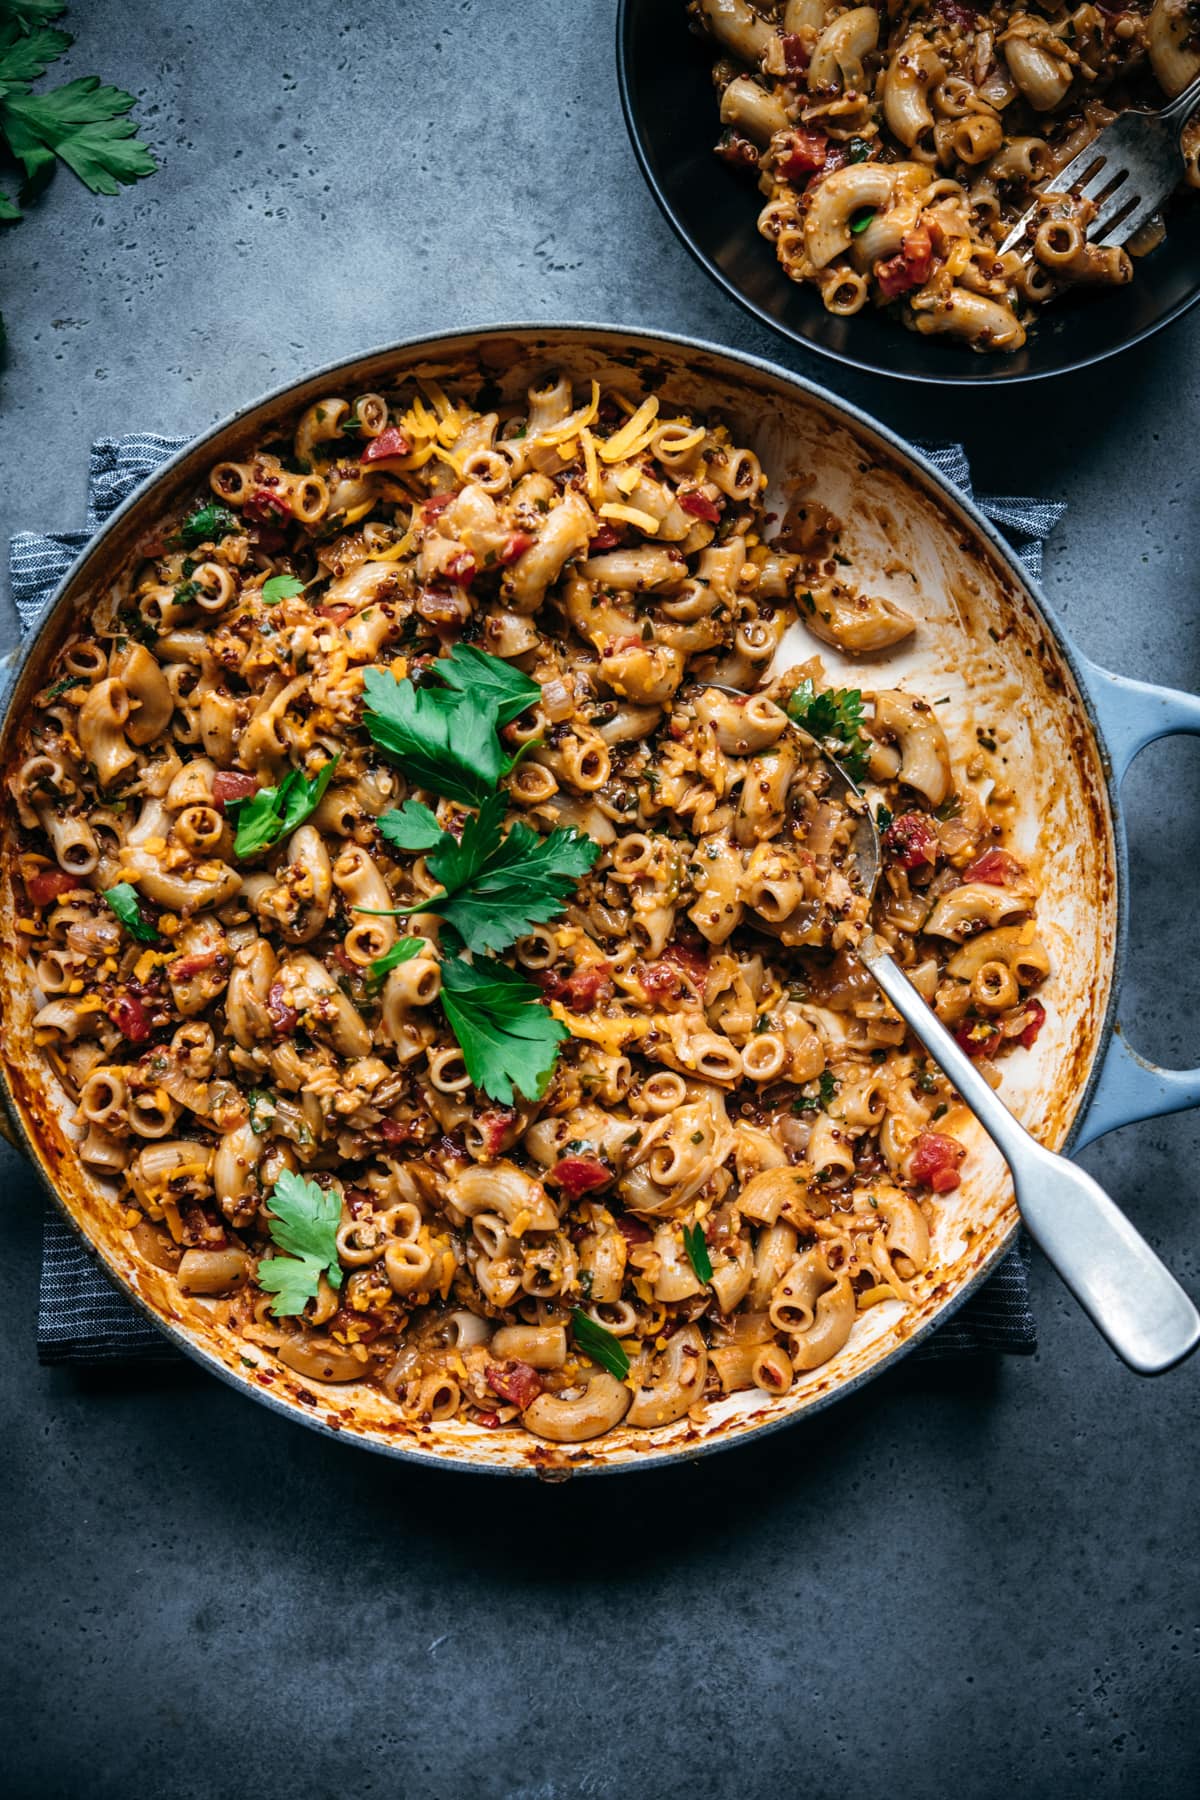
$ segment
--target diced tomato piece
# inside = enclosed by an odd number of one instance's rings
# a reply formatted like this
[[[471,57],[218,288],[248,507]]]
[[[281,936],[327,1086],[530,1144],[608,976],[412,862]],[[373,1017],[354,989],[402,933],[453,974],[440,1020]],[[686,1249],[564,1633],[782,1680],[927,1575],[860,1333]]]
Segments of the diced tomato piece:
[[[109,1009],[109,1016],[120,1032],[131,1042],[142,1042],[150,1036],[150,1021],[145,1009],[137,999],[129,995],[121,995]]]
[[[1025,873],[1024,865],[1005,850],[991,849],[984,852],[962,871],[962,883],[977,882],[999,886],[1004,886],[1014,882]]]
[[[715,524],[721,520],[721,510],[717,503],[698,489],[689,489],[679,493],[677,497],[682,510],[691,515]]]
[[[239,771],[223,770],[217,772],[213,778],[212,787],[213,804],[222,812],[229,803],[239,801],[257,792],[259,784],[256,776]]]
[[[615,547],[620,541],[619,534],[610,523],[604,522],[590,541],[590,551],[604,551]]]
[[[454,493],[442,493],[430,497],[423,502],[421,510],[427,520],[435,519],[451,505],[455,497]]]
[[[637,977],[646,993],[652,997],[660,998],[676,990],[680,982],[681,972],[679,965],[663,959],[641,965],[636,971]]]
[[[1028,1017],[1028,1022],[1018,1038],[1019,1043],[1028,1050],[1032,1048],[1045,1021],[1047,1015],[1045,1007],[1035,997],[1026,1001],[1025,1010]]]
[[[989,1058],[997,1052],[1003,1040],[1003,1035],[999,1026],[991,1021],[974,1020],[968,1018],[960,1023],[953,1034],[957,1043],[968,1055],[975,1059]]]
[[[776,169],[782,178],[792,183],[803,183],[813,174],[826,168],[829,161],[830,143],[825,134],[798,128],[785,133],[775,159]]]
[[[474,1422],[487,1429],[497,1429],[502,1425],[499,1415],[494,1411],[479,1411],[474,1414]]]
[[[900,251],[896,255],[878,264],[875,270],[875,276],[882,297],[889,301],[923,286],[929,279],[932,268],[933,245],[929,231],[922,225],[904,234]]]
[[[25,886],[31,905],[42,908],[63,894],[81,886],[81,879],[63,870],[47,869],[38,871],[26,877]]]
[[[780,42],[784,57],[787,74],[803,74],[808,70],[811,54],[806,42],[798,34],[787,32],[780,32]]]
[[[901,814],[891,823],[883,834],[882,843],[901,867],[910,871],[935,864],[938,856],[939,842],[935,828],[927,816],[917,812]]]
[[[380,1138],[387,1144],[396,1145],[407,1142],[414,1134],[414,1127],[412,1123],[399,1121],[386,1117],[379,1121],[376,1130]]]
[[[670,943],[664,948],[662,960],[673,963],[685,972],[699,988],[703,988],[708,976],[708,958],[707,953],[695,946],[676,940]]]
[[[488,1364],[485,1371],[485,1378],[488,1386],[503,1399],[524,1411],[544,1390],[544,1383],[536,1370],[526,1363],[519,1361],[512,1361],[502,1364]]]
[[[568,1199],[573,1202],[587,1193],[607,1185],[612,1180],[612,1171],[597,1158],[579,1155],[561,1158],[548,1172],[548,1178],[559,1185]]]
[[[451,557],[444,566],[444,572],[456,585],[469,586],[476,577],[478,570],[474,556],[468,551],[464,550]]]
[[[918,1137],[909,1168],[910,1180],[929,1186],[937,1193],[949,1193],[960,1185],[959,1169],[966,1155],[966,1148],[953,1137],[926,1130]]]
[[[412,446],[408,437],[396,427],[390,426],[363,447],[360,460],[364,462],[368,462],[410,455]]]
[[[481,1147],[487,1156],[497,1156],[503,1147],[505,1138],[517,1117],[513,1107],[496,1107],[476,1116],[475,1125],[480,1135]]]
[[[288,1036],[294,1033],[299,1023],[299,1015],[286,1001],[282,984],[276,981],[269,989],[267,1005],[267,1012],[271,1022],[274,1035],[278,1037]]]
[[[630,1247],[651,1241],[651,1234],[648,1228],[639,1221],[627,1215],[623,1215],[616,1220],[618,1230]]]
[[[524,531],[515,531],[509,537],[498,553],[498,561],[503,566],[510,566],[517,561],[531,548],[536,540],[532,534]]]
[[[292,510],[284,493],[265,487],[259,487],[249,497],[243,507],[243,514],[261,525],[277,526],[281,523],[290,523],[293,518]]]
[[[171,963],[169,973],[172,980],[186,980],[214,966],[222,954],[218,948],[213,949],[180,958]]]
[[[354,615],[355,608],[347,603],[332,603],[317,606],[313,610],[317,615],[337,625],[343,624]]]
[[[588,1010],[601,1001],[610,998],[612,992],[611,965],[606,961],[599,961],[576,971],[560,984],[562,992],[557,996],[570,1011],[580,1012]]]

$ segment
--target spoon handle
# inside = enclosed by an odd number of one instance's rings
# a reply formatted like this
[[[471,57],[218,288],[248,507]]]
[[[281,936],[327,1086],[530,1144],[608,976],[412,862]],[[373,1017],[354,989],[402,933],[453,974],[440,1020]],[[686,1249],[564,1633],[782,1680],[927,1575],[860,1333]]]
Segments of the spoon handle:
[[[1083,1169],[1039,1144],[1009,1111],[876,937],[868,937],[859,954],[875,981],[996,1144],[1012,1172],[1018,1207],[1035,1241],[1107,1341],[1132,1370],[1143,1375],[1162,1373],[1192,1352],[1200,1341],[1200,1315],[1178,1282],[1098,1183]]]

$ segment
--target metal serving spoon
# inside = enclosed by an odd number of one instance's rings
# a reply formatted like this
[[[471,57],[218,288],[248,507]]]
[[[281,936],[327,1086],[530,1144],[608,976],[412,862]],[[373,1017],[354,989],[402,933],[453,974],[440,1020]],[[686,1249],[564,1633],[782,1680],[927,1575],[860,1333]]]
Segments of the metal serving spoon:
[[[996,1145],[1011,1171],[1018,1208],[1034,1240],[1109,1344],[1131,1369],[1144,1376],[1164,1372],[1195,1350],[1200,1340],[1200,1314],[1175,1278],[1098,1183],[1072,1161],[1042,1146],[1015,1118],[907,978],[885,945],[869,931],[856,953],[876,983]],[[881,841],[864,796],[835,759],[814,740],[842,797],[850,799],[858,819],[853,852],[865,895],[873,900],[881,868]],[[741,699],[749,697],[741,690],[722,686],[718,690]]]

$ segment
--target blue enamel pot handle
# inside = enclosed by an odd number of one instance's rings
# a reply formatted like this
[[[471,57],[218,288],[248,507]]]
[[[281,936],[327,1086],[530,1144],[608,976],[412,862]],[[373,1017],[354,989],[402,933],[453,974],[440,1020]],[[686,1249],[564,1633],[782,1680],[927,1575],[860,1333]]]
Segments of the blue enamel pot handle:
[[[1103,669],[1076,651],[1075,660],[1085,679],[1088,693],[1110,757],[1113,788],[1119,788],[1135,758],[1146,745],[1168,735],[1200,735],[1200,696],[1136,681]],[[1140,1056],[1129,1044],[1118,1017],[1104,1055],[1087,1110],[1073,1138],[1072,1149],[1077,1150],[1125,1124],[1162,1116],[1200,1104],[1200,1068],[1173,1070],[1161,1067]]]

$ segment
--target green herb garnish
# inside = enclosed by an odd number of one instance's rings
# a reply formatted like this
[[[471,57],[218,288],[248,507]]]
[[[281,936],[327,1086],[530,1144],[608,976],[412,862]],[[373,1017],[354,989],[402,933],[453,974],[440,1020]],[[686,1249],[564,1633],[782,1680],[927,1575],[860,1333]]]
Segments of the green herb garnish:
[[[564,903],[600,852],[596,842],[572,829],[555,829],[544,838],[521,822],[504,835],[501,828],[509,797],[501,792],[488,798],[457,838],[442,829],[428,807],[411,801],[379,818],[382,836],[401,849],[426,853],[426,865],[442,890],[401,911],[433,911],[451,925],[469,951],[476,953],[501,951],[527,934],[534,924],[547,922],[562,913]]]
[[[850,221],[849,228],[851,235],[858,236],[865,232],[876,216],[876,209],[862,209]]]
[[[827,1110],[835,1094],[837,1087],[837,1079],[830,1070],[824,1070],[818,1080],[818,1093],[814,1095],[801,1094],[793,1103],[791,1110],[796,1115],[814,1111]]]
[[[440,685],[417,685],[409,678],[399,681],[377,668],[366,671],[364,725],[374,742],[401,764],[413,785],[428,788],[469,807],[479,807],[517,763],[500,742],[498,731],[540,698],[540,688],[519,670],[471,646],[456,644],[448,655],[432,665],[427,674]]]
[[[103,897],[113,912],[137,941],[146,943],[159,942],[159,931],[141,915],[140,896],[130,883],[120,883],[103,892]]]
[[[576,1344],[585,1356],[619,1380],[624,1381],[629,1372],[629,1358],[618,1338],[581,1309],[574,1309],[571,1319],[572,1331]]]
[[[397,940],[385,953],[370,964],[367,975],[368,986],[376,990],[386,979],[391,970],[419,954],[426,946],[424,939],[417,937],[404,937]]]
[[[685,1249],[692,1268],[698,1279],[705,1284],[712,1280],[713,1269],[703,1229],[700,1223],[689,1226],[685,1225],[682,1230]]]
[[[287,598],[293,597],[303,593],[305,585],[296,576],[289,574],[281,574],[270,577],[263,585],[260,595],[263,604],[274,605]]]
[[[316,1299],[323,1274],[335,1289],[341,1288],[342,1273],[338,1260],[337,1233],[341,1217],[341,1201],[337,1191],[322,1189],[317,1183],[286,1170],[279,1176],[272,1193],[266,1218],[272,1240],[286,1255],[274,1255],[259,1262],[257,1284],[275,1297],[271,1310],[276,1317],[300,1314],[309,1300]]]
[[[227,536],[235,534],[242,530],[241,522],[233,512],[223,505],[216,502],[210,502],[198,507],[184,519],[176,536],[176,542],[184,548],[195,548],[206,542],[218,543]]]
[[[549,1083],[559,1045],[569,1034],[541,1001],[541,990],[529,979],[496,960],[471,963],[458,956],[446,956],[441,963],[443,1009],[463,1053],[468,1074],[475,1087],[506,1106],[514,1103],[514,1089],[528,1100],[541,1099]]]
[[[860,731],[864,698],[859,690],[831,690],[818,691],[810,678],[805,677],[794,690],[787,708],[790,717],[820,743],[832,739],[845,748],[835,748],[834,752],[852,781],[859,781],[866,772],[870,746]]]
[[[236,819],[235,857],[244,859],[270,848],[305,821],[317,807],[329,784],[340,759],[340,752],[325,763],[315,777],[308,779],[300,769],[291,768],[278,787],[267,787],[244,799],[226,804],[226,814]]]

